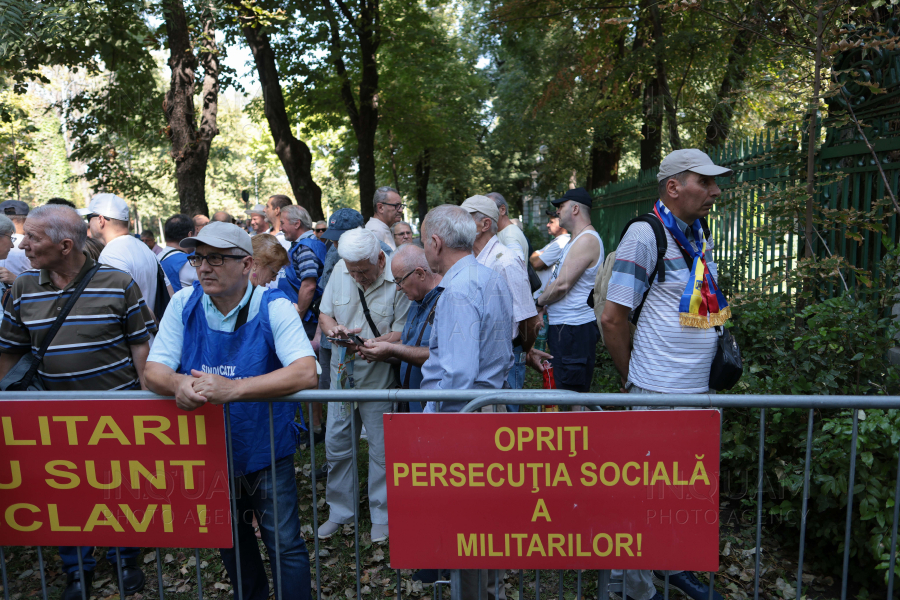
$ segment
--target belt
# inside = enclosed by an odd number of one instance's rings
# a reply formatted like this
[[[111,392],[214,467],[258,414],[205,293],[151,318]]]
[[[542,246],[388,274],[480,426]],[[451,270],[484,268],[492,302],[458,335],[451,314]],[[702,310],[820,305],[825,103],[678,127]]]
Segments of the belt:
[[[521,335],[517,335],[512,341],[512,347],[514,348],[518,346],[522,346],[522,340]]]

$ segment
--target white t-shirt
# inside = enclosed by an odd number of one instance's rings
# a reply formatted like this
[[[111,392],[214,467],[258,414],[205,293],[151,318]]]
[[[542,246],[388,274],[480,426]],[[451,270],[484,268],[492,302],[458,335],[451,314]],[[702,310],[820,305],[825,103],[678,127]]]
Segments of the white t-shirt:
[[[0,267],[4,267],[17,277],[25,271],[31,269],[31,265],[30,261],[26,256],[24,251],[19,249],[19,245],[24,238],[23,234],[14,233],[12,236],[13,247],[10,251],[7,258],[0,261]]]
[[[568,233],[559,235],[539,251],[542,253],[538,256],[547,268],[536,271],[541,281],[541,287],[532,295],[535,299],[539,298],[549,282],[552,275],[552,268],[558,261],[562,255],[564,247],[567,245],[571,237]]]
[[[365,225],[365,229],[370,231],[381,241],[388,245],[392,251],[397,249],[391,230],[388,225],[373,216]]]
[[[99,256],[99,262],[127,272],[137,284],[148,307],[154,309],[157,290],[157,272],[160,267],[156,256],[143,242],[129,234],[125,234],[108,242]],[[169,282],[163,273],[167,286]]]
[[[283,231],[279,231],[274,234],[276,238],[288,253],[291,247],[292,243],[285,238]]]
[[[180,286],[177,290],[171,282],[168,282],[173,286],[173,290],[177,292],[180,289],[192,287],[194,281],[198,281],[199,280],[196,269],[186,262],[179,271],[179,278]],[[170,253],[177,250],[170,247],[164,247],[163,249],[157,257],[160,262]]]
[[[530,290],[530,286],[525,265],[512,250],[500,243],[495,234],[476,257],[478,263],[495,271],[503,276],[511,295],[513,307],[512,340],[518,335],[518,323],[538,314]]]
[[[514,252],[520,258],[524,261],[528,260],[527,252],[528,248],[528,242],[523,232],[514,224],[510,224],[502,230],[498,231],[497,236],[500,242]]]

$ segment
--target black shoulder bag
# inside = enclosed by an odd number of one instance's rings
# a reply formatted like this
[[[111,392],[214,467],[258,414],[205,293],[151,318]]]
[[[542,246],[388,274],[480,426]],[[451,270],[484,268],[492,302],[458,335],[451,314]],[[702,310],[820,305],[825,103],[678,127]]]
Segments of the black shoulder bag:
[[[52,341],[80,296],[100,267],[100,263],[96,263],[83,277],[44,338],[37,352],[29,352],[22,356],[16,364],[0,382],[0,391],[45,391],[46,387],[37,372]]]

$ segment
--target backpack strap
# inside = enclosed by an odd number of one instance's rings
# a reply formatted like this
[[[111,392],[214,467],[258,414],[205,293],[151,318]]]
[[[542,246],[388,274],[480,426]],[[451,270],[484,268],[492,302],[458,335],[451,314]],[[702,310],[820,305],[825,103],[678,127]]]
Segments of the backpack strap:
[[[654,213],[648,213],[639,216],[628,222],[623,230],[620,240],[624,237],[631,225],[638,222],[643,222],[649,224],[653,230],[656,241],[657,251],[657,258],[655,266],[648,278],[648,287],[643,296],[641,302],[632,313],[631,322],[636,325],[645,302],[655,277],[659,276],[657,280],[661,283],[665,281],[665,270],[664,261],[667,250],[667,238],[664,225]]]

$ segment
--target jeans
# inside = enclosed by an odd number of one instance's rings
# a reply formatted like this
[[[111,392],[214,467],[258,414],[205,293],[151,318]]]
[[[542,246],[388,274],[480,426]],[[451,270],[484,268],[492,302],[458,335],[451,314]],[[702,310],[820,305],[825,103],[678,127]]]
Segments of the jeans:
[[[256,513],[262,540],[269,556],[275,589],[275,600],[279,600],[278,589],[280,580],[282,600],[310,600],[311,594],[310,561],[308,552],[300,530],[297,489],[295,480],[293,454],[276,460],[274,482],[269,468],[235,478],[237,514],[233,518],[237,519],[238,538],[235,544],[240,553],[240,565],[241,583],[244,600],[267,600],[269,595],[268,579],[252,525],[251,511]],[[238,578],[237,552],[234,547],[219,550],[233,586],[237,586]],[[280,565],[276,562],[276,527],[279,535]],[[275,523],[275,499],[273,491],[277,491],[278,524]]]
[[[508,374],[507,381],[511,389],[516,390],[524,389],[526,367],[525,358],[523,352],[523,347],[520,345],[513,348],[513,352],[515,361]],[[507,412],[519,412],[521,406],[517,405],[507,405]]]
[[[59,552],[63,565],[64,570],[66,574],[78,572],[78,549],[81,553],[84,571],[93,571],[96,566],[96,560],[93,555],[94,547],[87,546],[81,547],[67,546],[69,547],[59,547]],[[140,548],[119,548],[120,559],[136,559],[140,553]],[[106,555],[107,560],[114,565],[116,560],[116,548],[110,547]]]

